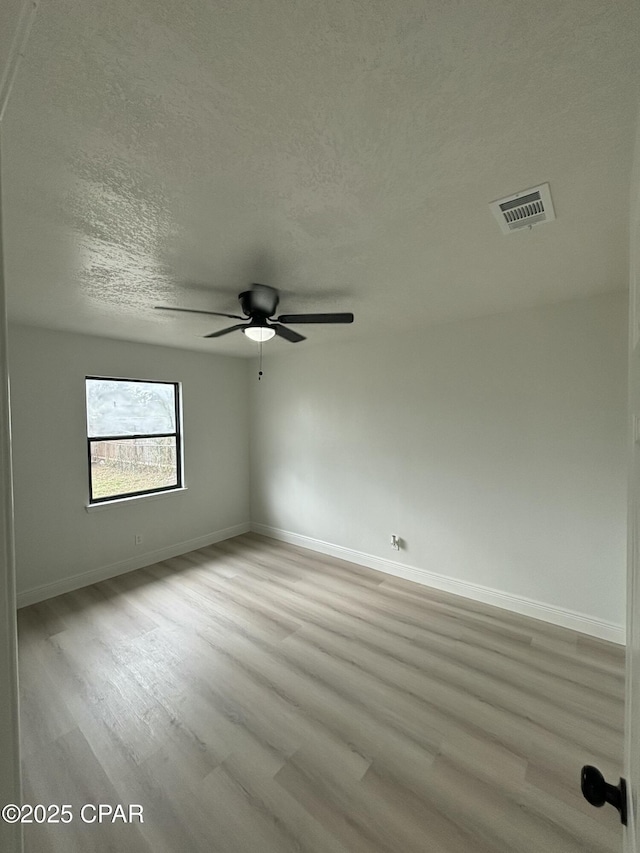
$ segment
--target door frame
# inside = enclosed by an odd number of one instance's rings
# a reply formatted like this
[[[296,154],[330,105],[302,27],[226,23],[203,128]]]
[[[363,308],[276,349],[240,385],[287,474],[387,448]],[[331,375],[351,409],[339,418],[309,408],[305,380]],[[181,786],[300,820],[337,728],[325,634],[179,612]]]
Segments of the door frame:
[[[6,303],[4,284],[4,267],[2,249],[2,205],[0,201],[0,476],[2,483],[0,495],[0,683],[5,688],[0,694],[0,753],[2,757],[2,773],[0,777],[0,805],[23,803],[20,770],[20,747],[17,642],[17,622],[13,520],[13,486],[11,460],[11,429],[10,422]],[[7,853],[20,853],[23,849],[21,826],[0,820],[0,848]],[[0,200],[1,196],[1,180],[0,176]]]
[[[17,641],[17,617],[14,538],[13,488],[7,319],[3,246],[2,197],[1,172],[0,168],[0,683],[4,687],[0,694],[0,755],[3,761],[0,776],[0,807],[9,804],[22,805],[22,790],[20,766],[20,728]],[[0,23],[0,167],[3,119],[17,71],[41,0],[4,0]],[[6,853],[23,853],[23,836],[21,823],[8,823],[0,818],[0,849]]]
[[[635,473],[637,466],[636,458],[640,451],[640,421],[638,417],[638,392],[636,388],[640,380],[640,369],[637,350],[640,345],[640,102],[636,122],[636,133],[629,187],[629,246],[628,401],[627,407],[628,423],[628,478],[626,627],[624,774],[627,780],[628,800],[628,821],[624,836],[624,853],[640,853],[640,825],[637,796],[640,750],[634,740],[638,727],[640,684],[636,684],[640,676],[640,614],[636,605],[640,602],[640,486]]]

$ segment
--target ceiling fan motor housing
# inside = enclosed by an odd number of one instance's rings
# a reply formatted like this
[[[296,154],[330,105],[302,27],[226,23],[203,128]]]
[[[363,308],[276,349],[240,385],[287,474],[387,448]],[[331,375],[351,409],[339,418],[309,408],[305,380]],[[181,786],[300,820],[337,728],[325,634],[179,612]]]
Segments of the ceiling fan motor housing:
[[[240,302],[242,310],[245,314],[253,319],[266,319],[270,317],[274,314],[279,302],[279,298],[278,293],[274,289],[267,286],[254,284],[251,290],[245,291],[239,294],[238,298]]]

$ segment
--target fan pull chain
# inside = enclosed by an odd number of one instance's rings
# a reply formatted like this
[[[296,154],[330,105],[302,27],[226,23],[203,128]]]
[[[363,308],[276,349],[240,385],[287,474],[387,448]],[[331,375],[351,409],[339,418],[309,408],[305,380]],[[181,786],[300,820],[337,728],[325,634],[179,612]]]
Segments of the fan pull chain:
[[[258,381],[260,381],[262,377],[263,373],[262,368],[262,341],[260,341],[259,344],[259,364]]]

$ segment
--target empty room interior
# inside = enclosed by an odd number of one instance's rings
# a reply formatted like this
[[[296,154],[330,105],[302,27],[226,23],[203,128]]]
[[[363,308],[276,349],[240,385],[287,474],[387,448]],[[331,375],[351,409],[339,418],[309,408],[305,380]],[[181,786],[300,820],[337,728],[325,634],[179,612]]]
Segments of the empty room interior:
[[[639,16],[636,0],[318,2],[66,1],[26,4],[14,45],[14,73],[0,124],[3,258],[8,336],[22,798],[20,820],[26,853],[572,853],[621,851],[626,838],[618,807],[594,808],[583,794],[586,765],[616,786],[625,772],[629,419],[629,335],[639,334],[630,287],[638,178]]]

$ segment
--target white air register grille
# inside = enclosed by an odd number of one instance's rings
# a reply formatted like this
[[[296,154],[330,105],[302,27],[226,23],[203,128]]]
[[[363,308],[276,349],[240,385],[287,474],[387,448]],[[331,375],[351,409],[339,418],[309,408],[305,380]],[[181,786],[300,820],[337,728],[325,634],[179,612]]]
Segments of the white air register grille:
[[[541,223],[554,220],[555,216],[548,183],[523,191],[491,203],[490,207],[500,226],[503,233],[507,234],[520,229],[532,227]]]

